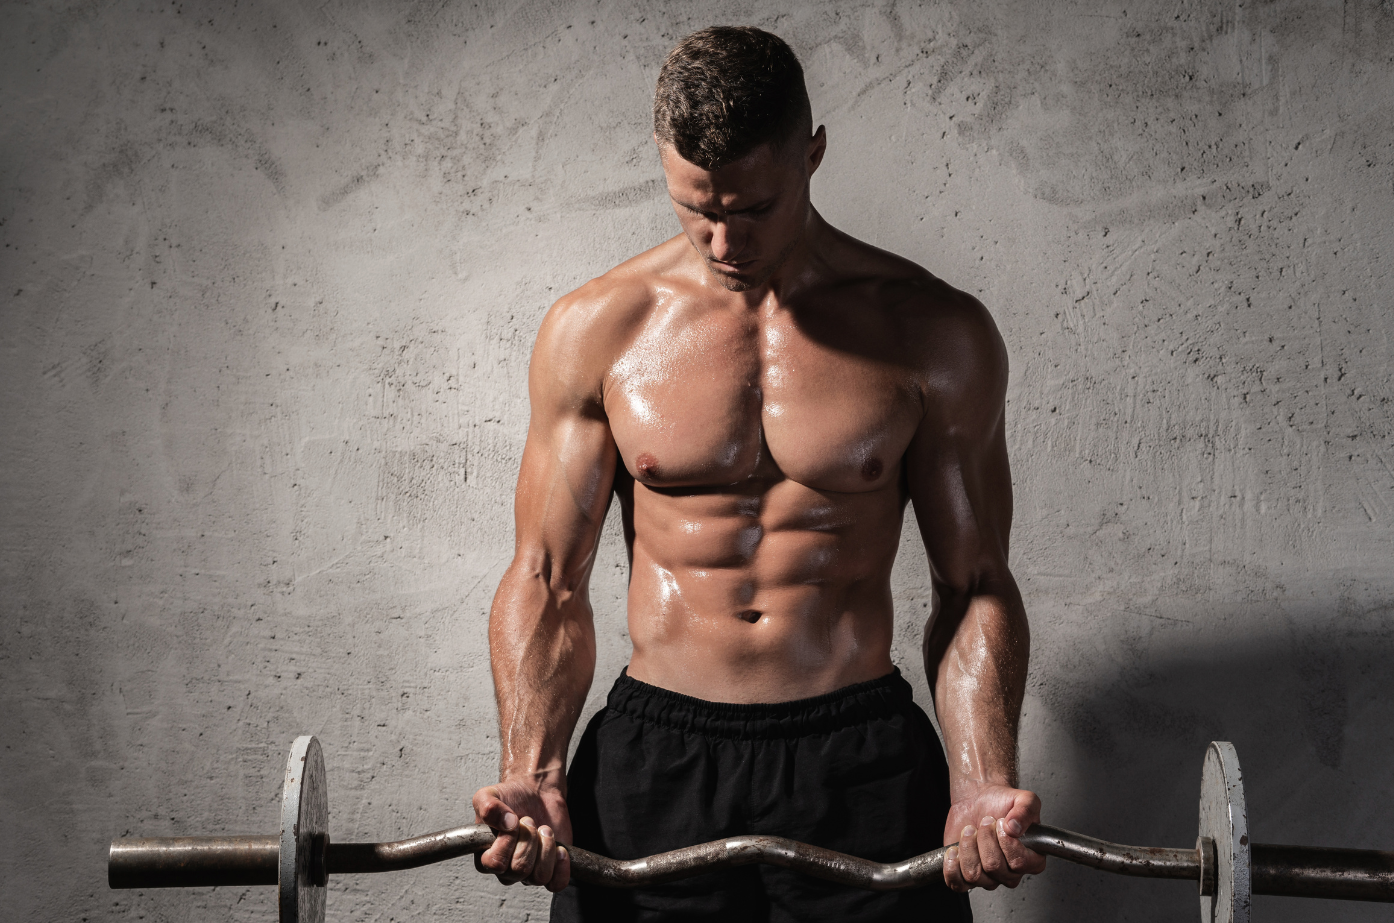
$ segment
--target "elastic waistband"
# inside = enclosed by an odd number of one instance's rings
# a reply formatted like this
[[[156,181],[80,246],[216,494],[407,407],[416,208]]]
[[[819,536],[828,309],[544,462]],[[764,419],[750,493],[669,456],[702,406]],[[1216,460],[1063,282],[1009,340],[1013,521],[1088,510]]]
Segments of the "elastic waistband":
[[[608,709],[645,722],[711,737],[746,739],[773,739],[802,737],[829,732],[871,720],[902,714],[913,702],[912,689],[896,667],[890,674],[814,697],[772,704],[738,704],[710,702],[636,681],[623,670],[607,697]]]

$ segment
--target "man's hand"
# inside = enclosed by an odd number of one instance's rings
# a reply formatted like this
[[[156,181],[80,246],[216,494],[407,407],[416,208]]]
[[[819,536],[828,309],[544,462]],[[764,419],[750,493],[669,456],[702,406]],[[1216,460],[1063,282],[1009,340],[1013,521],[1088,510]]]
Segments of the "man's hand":
[[[1001,884],[1014,889],[1025,875],[1039,873],[1045,869],[1046,857],[1030,850],[1021,844],[1018,837],[1028,828],[1040,820],[1040,799],[1033,793],[1001,784],[983,783],[975,786],[952,804],[946,823],[943,842],[959,844],[949,850],[944,863],[944,878],[949,887],[956,891],[965,892],[975,887],[994,890]]]
[[[529,885],[542,885],[554,893],[563,890],[569,882],[570,864],[568,853],[559,843],[571,840],[572,831],[564,796],[557,788],[526,779],[498,783],[480,789],[472,798],[477,822],[489,825],[497,835],[493,846],[475,856],[476,868],[482,872],[495,874],[503,884],[508,885],[521,881]]]

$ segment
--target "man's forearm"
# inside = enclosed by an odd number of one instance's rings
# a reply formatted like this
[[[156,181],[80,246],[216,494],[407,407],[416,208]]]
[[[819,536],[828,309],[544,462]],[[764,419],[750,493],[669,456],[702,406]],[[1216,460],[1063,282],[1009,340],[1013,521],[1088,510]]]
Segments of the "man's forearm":
[[[501,781],[527,777],[564,791],[565,765],[569,743],[594,675],[595,641],[591,609],[583,591],[559,591],[545,577],[514,565],[501,583],[490,614],[490,657],[499,712]]]
[[[982,783],[1017,784],[1016,737],[1029,660],[1029,627],[1016,585],[1010,579],[986,592],[958,595],[941,593],[941,607],[925,639],[926,672],[934,682],[936,710],[945,739],[953,799],[957,800],[967,787]]]

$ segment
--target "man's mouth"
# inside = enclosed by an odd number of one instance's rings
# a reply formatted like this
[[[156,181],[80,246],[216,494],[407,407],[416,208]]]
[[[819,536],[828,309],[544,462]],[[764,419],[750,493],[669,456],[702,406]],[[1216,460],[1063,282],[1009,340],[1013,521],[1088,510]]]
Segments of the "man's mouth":
[[[712,258],[708,261],[715,267],[722,270],[733,273],[739,273],[748,269],[755,261],[754,259],[737,261],[725,261]]]

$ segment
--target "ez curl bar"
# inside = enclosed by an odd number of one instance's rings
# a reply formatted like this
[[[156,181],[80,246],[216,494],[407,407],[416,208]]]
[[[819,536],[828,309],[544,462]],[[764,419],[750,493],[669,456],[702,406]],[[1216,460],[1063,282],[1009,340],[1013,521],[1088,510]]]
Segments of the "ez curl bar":
[[[485,825],[468,825],[391,843],[334,843],[329,839],[327,793],[322,751],[316,738],[303,735],[294,741],[286,770],[279,835],[114,839],[109,850],[108,879],[113,889],[176,887],[276,885],[279,892],[279,918],[282,923],[324,923],[326,883],[330,875],[400,871],[480,852],[494,842],[494,832]],[[1394,903],[1394,852],[1255,844],[1250,842],[1241,774],[1235,748],[1228,742],[1212,742],[1207,752],[1202,773],[1199,834],[1195,848],[1168,848],[1119,845],[1039,823],[1026,831],[1020,840],[1033,851],[1113,873],[1138,877],[1187,880],[1198,883],[1202,923],[1250,923],[1251,894],[1302,896]],[[656,884],[719,869],[758,863],[772,864],[850,886],[876,890],[911,888],[941,880],[946,847],[898,862],[881,864],[777,836],[739,836],[632,860],[614,860],[568,845],[573,879],[616,888]]]

